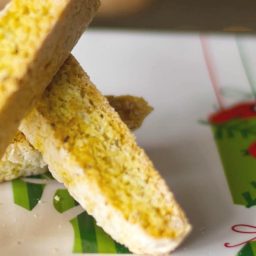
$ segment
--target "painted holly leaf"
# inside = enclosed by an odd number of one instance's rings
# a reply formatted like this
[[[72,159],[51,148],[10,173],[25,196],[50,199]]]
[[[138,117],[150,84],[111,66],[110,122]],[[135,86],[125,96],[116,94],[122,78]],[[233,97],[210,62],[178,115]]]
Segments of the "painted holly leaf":
[[[54,195],[53,204],[56,210],[60,213],[62,213],[78,205],[78,203],[70,196],[69,192],[65,189],[58,189],[55,193]]]
[[[245,206],[248,208],[252,208],[250,207],[256,206],[256,197],[252,196],[252,193],[248,191],[247,191],[243,193],[242,192],[242,197],[243,197],[246,203]],[[254,181],[251,182],[251,186],[255,191],[256,189],[256,182]]]
[[[16,204],[30,211],[32,211],[35,206],[37,205],[41,198],[45,187],[45,184],[37,184],[24,181],[21,179],[17,179],[12,181],[12,185],[14,201],[15,203]]]
[[[220,140],[224,138],[234,138],[235,136],[239,136],[243,138],[246,138],[251,136],[255,138],[256,134],[256,124],[255,119],[245,120],[235,119],[225,123],[216,125],[212,124],[213,129],[215,138]]]
[[[28,177],[20,178],[12,181],[13,196],[15,204],[16,204],[30,211],[32,211],[34,208],[38,203],[42,197],[43,192],[45,188],[45,181],[50,180],[54,180],[54,179],[50,172],[45,173],[37,175],[33,175]]]
[[[248,208],[252,208],[250,207],[256,206],[256,198],[254,198],[252,197],[250,192],[244,192],[242,195],[245,201],[246,201],[246,205],[244,205]]]
[[[252,242],[248,243],[238,252],[237,256],[256,256],[256,242]]]

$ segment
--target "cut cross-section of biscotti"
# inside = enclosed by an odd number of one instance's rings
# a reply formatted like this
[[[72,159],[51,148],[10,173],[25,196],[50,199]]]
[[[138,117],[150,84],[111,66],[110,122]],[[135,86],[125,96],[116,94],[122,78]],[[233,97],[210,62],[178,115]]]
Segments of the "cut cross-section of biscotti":
[[[21,123],[20,129],[29,141],[42,155],[54,177],[65,185],[71,194],[96,220],[99,225],[117,241],[127,246],[132,252],[140,254],[150,254],[154,255],[168,253],[181,243],[190,230],[190,226],[184,213],[175,200],[173,195],[143,150],[137,145],[134,137],[115,111],[90,81],[88,77],[74,59],[70,57],[63,66],[61,72],[57,74],[37,105]]]
[[[43,161],[41,153],[37,150],[28,142],[26,138],[22,133],[18,131],[16,135],[11,144],[9,144],[0,162],[0,182],[12,180],[20,177],[24,177],[34,175],[42,174],[48,170],[47,164]],[[127,124],[128,128],[132,130],[139,128],[145,118],[150,112],[152,109],[149,105],[143,98],[131,96],[106,96],[111,106],[114,107],[117,112],[121,117],[124,123]]]
[[[7,148],[0,162],[0,182],[12,180],[18,178],[22,176],[27,176],[36,175],[44,173],[48,170],[47,165],[43,160],[41,155],[39,151],[35,150],[33,146],[27,141],[25,137],[21,132],[17,132],[16,136],[12,142]]]
[[[12,0],[8,6],[4,9],[0,15],[0,156],[3,154],[5,149],[15,134],[19,124],[24,116],[32,107],[34,103],[42,93],[53,77],[64,62],[75,44],[94,15],[99,5],[99,0]]]

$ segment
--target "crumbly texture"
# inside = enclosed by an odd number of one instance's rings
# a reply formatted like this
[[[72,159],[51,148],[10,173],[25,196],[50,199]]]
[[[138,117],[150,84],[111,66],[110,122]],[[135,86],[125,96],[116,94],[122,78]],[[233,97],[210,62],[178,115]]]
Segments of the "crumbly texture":
[[[77,201],[94,217],[99,225],[116,240],[126,245],[132,252],[144,254],[160,254],[167,253],[175,248],[189,232],[190,226],[183,212],[176,202],[166,184],[142,149],[137,145],[134,137],[118,115],[91,82],[74,58],[70,57],[56,76],[36,106],[23,121],[20,128],[30,142],[42,155],[54,177],[65,185]]]
[[[144,98],[140,97],[136,97],[128,95],[124,95],[120,96],[107,96],[107,98],[110,104],[118,113],[122,121],[127,124],[128,127],[132,130],[138,129],[142,124],[144,120],[153,110],[153,109]]]
[[[22,176],[28,176],[42,174],[48,170],[47,165],[43,160],[41,154],[27,141],[25,137],[21,132],[17,132],[16,136],[12,143],[8,146],[6,151],[3,157],[0,162],[0,182],[12,180]]]
[[[0,162],[0,182],[12,180],[20,177],[24,177],[28,176],[41,174],[48,171],[47,164],[43,161],[41,153],[34,148],[27,140],[21,132],[17,132],[17,133],[12,142],[7,148],[5,153],[2,158]],[[139,109],[148,107],[148,103],[140,98],[132,96],[127,97],[117,96],[107,96],[107,99],[110,100],[110,105],[115,108],[118,102],[118,107],[119,108],[115,109],[122,118],[123,122],[126,123],[129,128],[133,130],[139,128],[145,117],[144,111],[140,111],[133,115],[129,113],[133,110],[137,109],[137,103],[139,100]],[[129,115],[122,115],[128,111]],[[130,106],[134,106],[135,104],[136,106],[131,108]]]
[[[25,115],[32,107],[68,56],[73,47],[94,15],[99,5],[99,0],[43,0],[12,0],[0,15],[0,156],[3,155],[5,149],[16,133],[19,123]]]

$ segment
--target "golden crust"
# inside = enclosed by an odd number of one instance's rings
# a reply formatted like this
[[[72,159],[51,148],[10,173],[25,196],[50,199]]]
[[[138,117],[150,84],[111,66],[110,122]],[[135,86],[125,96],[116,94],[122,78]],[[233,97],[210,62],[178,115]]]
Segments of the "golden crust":
[[[142,124],[144,120],[153,110],[153,108],[148,104],[146,100],[141,97],[136,97],[128,95],[124,95],[120,96],[105,96],[108,100],[110,105],[114,108],[119,115],[122,121],[132,130],[138,129]]]
[[[134,247],[134,243],[129,243],[130,239],[125,240],[123,234],[111,230],[105,220],[100,219],[99,215],[94,214],[99,206],[96,200],[97,196],[104,197],[106,209],[115,209],[116,213],[121,217],[124,224],[129,224],[140,228],[149,237],[156,240],[171,242],[166,252],[177,246],[190,230],[190,226],[183,212],[180,208],[163,180],[143,150],[138,147],[134,137],[107,101],[94,86],[74,58],[70,57],[56,76],[33,111],[24,119],[20,128],[32,145],[41,152],[51,171],[55,177],[71,190],[72,194],[96,219],[111,235],[120,242],[124,243],[133,251],[138,252]],[[96,188],[92,191],[96,197],[89,202],[78,190],[77,183],[82,184]],[[149,249],[138,246],[140,252],[145,252]],[[65,163],[59,159],[64,155]],[[160,246],[158,250],[162,252]]]
[[[94,15],[99,5],[99,0],[60,0],[56,1],[44,0],[13,0],[0,16],[0,156],[3,154],[4,150],[15,134],[21,120],[24,116],[32,107],[44,90],[67,57],[80,36]]]
[[[7,148],[0,162],[0,182],[7,181],[21,177],[24,177],[32,175],[37,175],[47,171],[46,164],[43,160],[41,154],[28,142],[26,138],[21,132],[17,132],[11,144]],[[148,103],[144,100],[140,98],[132,96],[127,97],[117,96],[107,96],[107,99],[110,100],[110,104],[113,108],[118,107],[115,109],[122,118],[125,124],[131,129],[135,129],[139,128],[145,117],[145,111],[142,110],[149,107]],[[141,111],[136,111],[135,115],[131,114],[131,111],[135,111],[137,109]],[[124,115],[127,111],[130,115]]]

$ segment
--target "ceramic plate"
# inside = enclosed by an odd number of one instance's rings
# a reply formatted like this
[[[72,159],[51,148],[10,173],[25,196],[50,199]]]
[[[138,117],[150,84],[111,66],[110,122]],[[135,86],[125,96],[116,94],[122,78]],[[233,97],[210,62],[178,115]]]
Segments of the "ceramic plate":
[[[98,87],[104,94],[130,94],[144,97],[155,109],[136,133],[139,144],[143,146],[176,195],[177,199],[185,210],[193,226],[193,231],[183,245],[174,252],[173,256],[215,256],[256,255],[256,171],[256,109],[254,104],[256,93],[256,40],[252,38],[239,38],[232,36],[185,34],[102,31],[90,31],[80,41],[73,52]],[[88,253],[128,253],[127,249],[114,241],[97,226],[94,220],[81,209],[62,186],[54,181],[49,174],[2,183],[0,199],[0,247],[1,255],[68,255]]]

